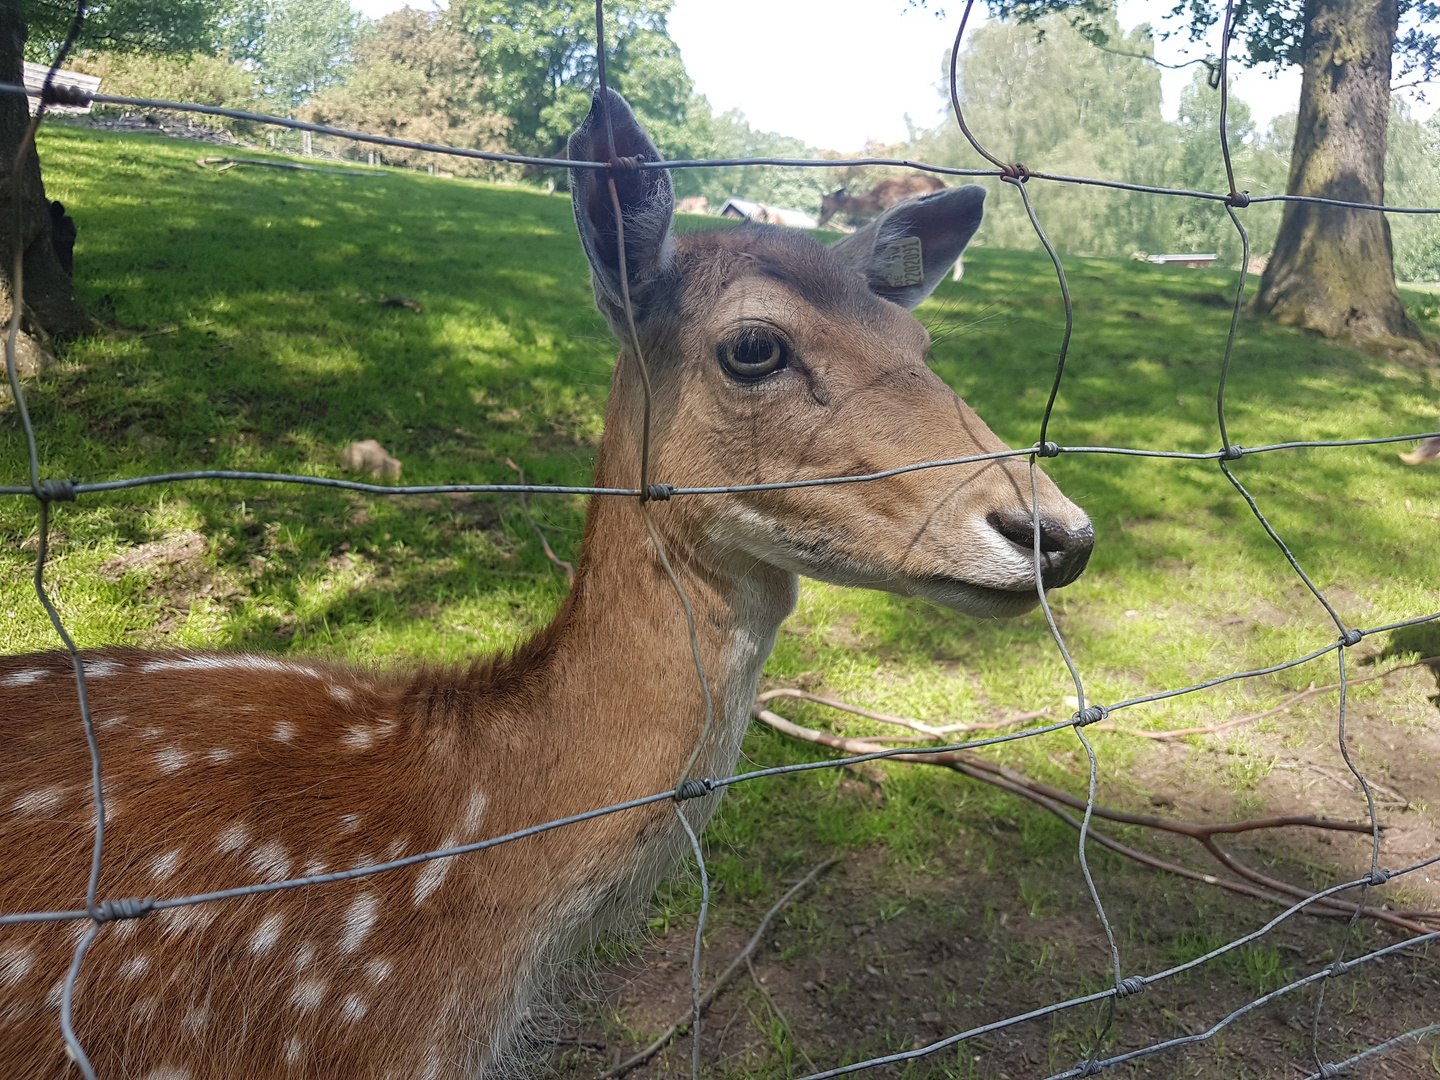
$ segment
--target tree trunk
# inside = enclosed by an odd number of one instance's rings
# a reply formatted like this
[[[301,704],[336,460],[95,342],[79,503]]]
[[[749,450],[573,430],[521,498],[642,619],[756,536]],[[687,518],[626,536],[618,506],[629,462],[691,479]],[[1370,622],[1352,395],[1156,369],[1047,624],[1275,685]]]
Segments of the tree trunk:
[[[61,266],[52,244],[50,207],[44,189],[38,155],[32,149],[21,166],[21,243],[24,248],[22,329],[42,341],[47,337],[72,337],[94,328],[77,299],[71,278]],[[16,241],[13,181],[16,155],[29,121],[26,99],[15,95],[0,95],[0,316],[8,326],[11,308],[11,281]],[[0,81],[17,84],[23,81],[23,52],[28,31],[23,16],[23,0],[0,0]],[[22,343],[22,352],[30,352]]]
[[[1392,63],[1398,24],[1397,0],[1305,0],[1305,29],[1302,44],[1303,81],[1287,193],[1382,204]],[[1254,309],[1288,323],[1385,350],[1437,356],[1437,345],[1425,338],[1406,314],[1395,283],[1390,229],[1386,216],[1377,212],[1286,202],[1272,257],[1262,277]]]

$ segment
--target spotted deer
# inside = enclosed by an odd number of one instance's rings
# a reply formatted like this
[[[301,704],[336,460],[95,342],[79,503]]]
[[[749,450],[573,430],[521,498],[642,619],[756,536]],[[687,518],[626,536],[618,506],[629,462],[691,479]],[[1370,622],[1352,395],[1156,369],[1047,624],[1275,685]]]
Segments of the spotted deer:
[[[549,626],[512,652],[460,667],[362,668],[297,656],[104,648],[83,653],[109,808],[100,897],[171,897],[352,868],[489,837],[672,788],[698,743],[694,776],[728,775],[735,764],[762,666],[797,595],[797,575],[922,598],[980,617],[1017,615],[1036,604],[1029,463],[1010,458],[905,473],[879,482],[639,500],[600,496],[590,502],[575,585]],[[685,849],[676,807],[698,831],[716,809],[720,795],[647,805],[468,854],[352,880],[178,908],[103,924],[81,968],[74,999],[74,1030],[104,1080],[216,1080],[241,1077],[431,1080],[516,1072],[528,1014],[552,970],[592,934],[638,911]],[[1004,450],[1002,442],[927,366],[928,334],[912,315],[981,224],[983,189],[959,187],[905,203],[830,248],[799,232],[764,225],[671,236],[672,184],[666,171],[619,170],[615,172],[635,322],[653,386],[651,477],[684,486],[718,486],[869,473],[911,463]],[[0,912],[81,906],[93,829],[87,753],[68,656],[54,651],[0,659]],[[63,976],[87,922],[0,927],[0,1070],[18,1080],[71,1077],[57,1022]],[[573,171],[573,206],[598,305],[623,343],[627,334],[612,204],[604,173]],[[594,481],[631,488],[639,476],[643,398],[636,357],[620,349]],[[1058,588],[1082,572],[1093,542],[1088,518],[1039,476],[1042,581]],[[641,515],[648,514],[690,602],[716,712],[709,738],[683,612]],[[618,156],[660,160],[623,99],[608,97]],[[569,145],[572,160],[610,159],[598,98]]]
[[[872,217],[908,199],[945,189],[943,182],[936,177],[922,174],[888,178],[881,181],[867,195],[851,196],[843,187],[822,197],[821,213],[818,223],[823,226],[837,213],[843,212],[855,217]]]

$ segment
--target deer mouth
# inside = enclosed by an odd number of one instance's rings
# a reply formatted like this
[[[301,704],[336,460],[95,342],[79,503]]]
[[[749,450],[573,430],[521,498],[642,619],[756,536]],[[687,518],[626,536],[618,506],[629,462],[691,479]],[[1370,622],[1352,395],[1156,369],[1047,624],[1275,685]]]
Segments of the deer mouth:
[[[908,592],[962,613],[983,618],[1007,618],[1023,615],[1039,605],[1039,598],[1033,584],[1023,588],[1005,589],[982,585],[943,575],[936,575],[916,583]]]

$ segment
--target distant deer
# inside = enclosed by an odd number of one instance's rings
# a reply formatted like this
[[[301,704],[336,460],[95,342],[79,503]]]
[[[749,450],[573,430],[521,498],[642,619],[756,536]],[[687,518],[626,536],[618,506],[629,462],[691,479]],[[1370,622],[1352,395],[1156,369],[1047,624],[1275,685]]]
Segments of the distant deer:
[[[594,498],[589,506],[576,584],[549,626],[512,652],[456,668],[359,666],[248,653],[96,650],[83,653],[109,808],[101,897],[176,896],[359,866],[492,836],[674,787],[705,725],[683,613],[644,524],[648,513],[690,600],[717,715],[692,776],[727,776],[735,764],[762,666],[797,596],[797,575],[914,596],[981,617],[1017,615],[1036,605],[1029,463],[1010,458],[906,473],[880,482],[669,499]],[[351,881],[167,911],[104,925],[82,966],[75,997],[75,1028],[102,1079],[173,1080],[290,1077],[431,1080],[513,1073],[526,1017],[555,967],[600,928],[637,913],[686,847],[674,808],[700,829],[716,809],[719,793],[610,815],[476,853]],[[904,203],[830,248],[797,231],[759,225],[671,236],[672,184],[666,171],[617,170],[631,299],[653,386],[652,478],[686,486],[803,480],[1003,450],[1005,446],[927,365],[929,336],[909,312],[934,289],[981,223],[984,190],[965,186]],[[0,912],[80,906],[92,836],[88,759],[67,655],[55,651],[0,659]],[[86,923],[0,927],[0,1062],[10,1080],[72,1077],[56,1024],[63,977]],[[607,174],[573,170],[574,209],[599,307],[623,342],[627,335]],[[595,483],[634,487],[639,473],[642,396],[636,361],[627,345],[615,369]],[[1081,574],[1093,544],[1088,517],[1039,476],[1041,579],[1053,589]],[[618,156],[660,160],[625,102],[608,98]],[[599,98],[569,145],[572,160],[610,160]]]
[[[939,178],[922,173],[884,179],[864,196],[850,196],[843,187],[822,197],[821,212],[818,222],[823,226],[837,213],[846,213],[853,217],[872,217],[910,198],[921,196],[944,189],[945,185]]]

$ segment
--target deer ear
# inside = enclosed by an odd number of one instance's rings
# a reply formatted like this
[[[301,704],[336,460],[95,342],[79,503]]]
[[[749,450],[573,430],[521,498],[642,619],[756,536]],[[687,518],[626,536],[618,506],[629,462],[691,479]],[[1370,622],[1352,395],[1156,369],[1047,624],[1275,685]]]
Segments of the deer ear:
[[[614,323],[624,316],[614,207],[608,182],[613,176],[623,217],[626,262],[632,301],[642,303],[648,286],[664,271],[669,261],[671,242],[669,232],[674,209],[673,186],[668,170],[612,169],[571,169],[571,186],[573,207],[579,233],[592,270],[592,282],[599,307]],[[611,152],[605,114],[607,103],[616,157],[658,162],[662,157],[634,116],[625,99],[611,90],[605,100],[596,92],[588,116],[568,142],[568,155],[571,160],[610,161]]]
[[[879,296],[912,310],[928,297],[954,265],[981,223],[986,190],[977,184],[949,188],[897,204],[870,224],[836,244],[833,249],[863,272],[872,290]]]

